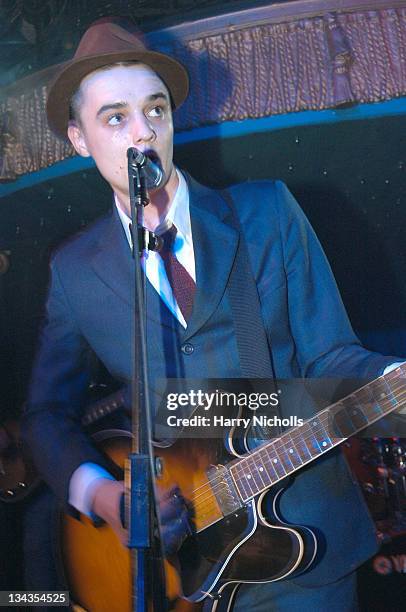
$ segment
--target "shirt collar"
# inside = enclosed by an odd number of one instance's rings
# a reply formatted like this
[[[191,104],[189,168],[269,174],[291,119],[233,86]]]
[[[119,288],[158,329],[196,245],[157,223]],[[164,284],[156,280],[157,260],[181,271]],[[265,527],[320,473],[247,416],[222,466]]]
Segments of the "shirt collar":
[[[182,173],[176,168],[179,183],[173,201],[165,219],[159,225],[155,230],[156,235],[162,234],[174,224],[178,230],[178,234],[183,237],[186,242],[191,243],[191,225],[189,207],[189,194],[186,181]],[[131,219],[121,208],[116,194],[114,194],[114,201],[128,241],[130,245],[132,244],[129,226],[130,228]]]

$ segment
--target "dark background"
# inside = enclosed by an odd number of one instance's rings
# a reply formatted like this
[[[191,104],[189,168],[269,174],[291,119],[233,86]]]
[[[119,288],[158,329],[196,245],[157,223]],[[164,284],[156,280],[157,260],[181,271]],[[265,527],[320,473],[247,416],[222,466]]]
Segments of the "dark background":
[[[238,124],[235,137],[195,142],[176,147],[175,161],[203,183],[216,187],[249,180],[279,178],[286,182],[311,220],[330,261],[353,325],[368,347],[385,353],[406,356],[406,248],[403,236],[406,223],[405,171],[406,165],[404,117],[398,116],[302,127],[238,136]],[[21,413],[46,295],[49,254],[68,236],[84,227],[111,206],[111,191],[95,170],[86,170],[31,187],[0,199],[0,250],[9,251],[10,268],[0,279],[0,419]],[[171,0],[164,2],[157,0],[23,0],[0,0],[0,85],[4,86],[70,56],[86,26],[99,17],[110,15],[128,15],[146,31],[207,16],[270,3],[232,0]],[[22,502],[13,506],[0,506],[0,589],[21,588],[21,523],[23,512],[29,512],[29,504]],[[366,593],[372,583],[384,591],[373,577],[366,576]],[[402,597],[398,582],[392,590]]]
[[[99,18],[109,16],[120,16],[129,18],[145,32],[177,24],[264,5],[288,3],[292,0],[219,0],[0,0],[0,86],[5,86],[51,65],[70,59],[83,33],[91,23]]]
[[[246,136],[197,142],[177,147],[175,157],[177,164],[203,183],[217,187],[248,180],[279,178],[286,182],[309,217],[328,256],[354,327],[369,348],[406,357],[406,249],[404,235],[406,217],[405,178],[406,161],[403,117],[388,117],[361,121],[351,121],[250,134]],[[4,409],[18,412],[23,401],[47,287],[49,254],[62,240],[108,209],[111,204],[110,189],[93,168],[43,183],[0,199],[0,249],[11,251],[9,271],[0,279],[3,338],[3,365],[0,376]]]

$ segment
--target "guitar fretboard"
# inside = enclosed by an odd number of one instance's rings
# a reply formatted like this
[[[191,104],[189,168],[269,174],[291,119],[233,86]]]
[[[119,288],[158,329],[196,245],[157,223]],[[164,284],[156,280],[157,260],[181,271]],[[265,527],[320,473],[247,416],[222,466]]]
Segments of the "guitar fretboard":
[[[111,414],[120,408],[125,407],[125,402],[124,389],[120,389],[107,397],[97,401],[88,407],[87,408],[82,418],[81,423],[83,427],[89,427],[105,416]]]
[[[406,363],[396,369],[364,386],[318,413],[300,426],[285,433],[279,438],[263,444],[250,454],[229,464],[229,470],[243,503],[257,495],[352,436],[391,412],[406,405]]]

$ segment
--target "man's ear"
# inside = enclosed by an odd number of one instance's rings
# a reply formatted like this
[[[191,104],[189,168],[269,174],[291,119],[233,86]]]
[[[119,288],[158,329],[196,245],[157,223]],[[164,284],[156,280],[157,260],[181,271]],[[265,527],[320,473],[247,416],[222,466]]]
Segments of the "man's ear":
[[[90,153],[88,150],[85,138],[81,129],[75,121],[70,121],[68,127],[67,133],[70,141],[78,154],[84,157],[89,157]]]

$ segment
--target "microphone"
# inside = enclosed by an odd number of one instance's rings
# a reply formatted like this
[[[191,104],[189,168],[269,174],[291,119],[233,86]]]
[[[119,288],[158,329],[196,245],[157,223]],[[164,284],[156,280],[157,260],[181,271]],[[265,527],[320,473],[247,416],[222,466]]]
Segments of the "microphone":
[[[130,167],[141,169],[146,181],[146,190],[159,188],[163,182],[164,178],[164,172],[158,164],[154,162],[146,155],[133,146],[127,149],[127,155]]]

